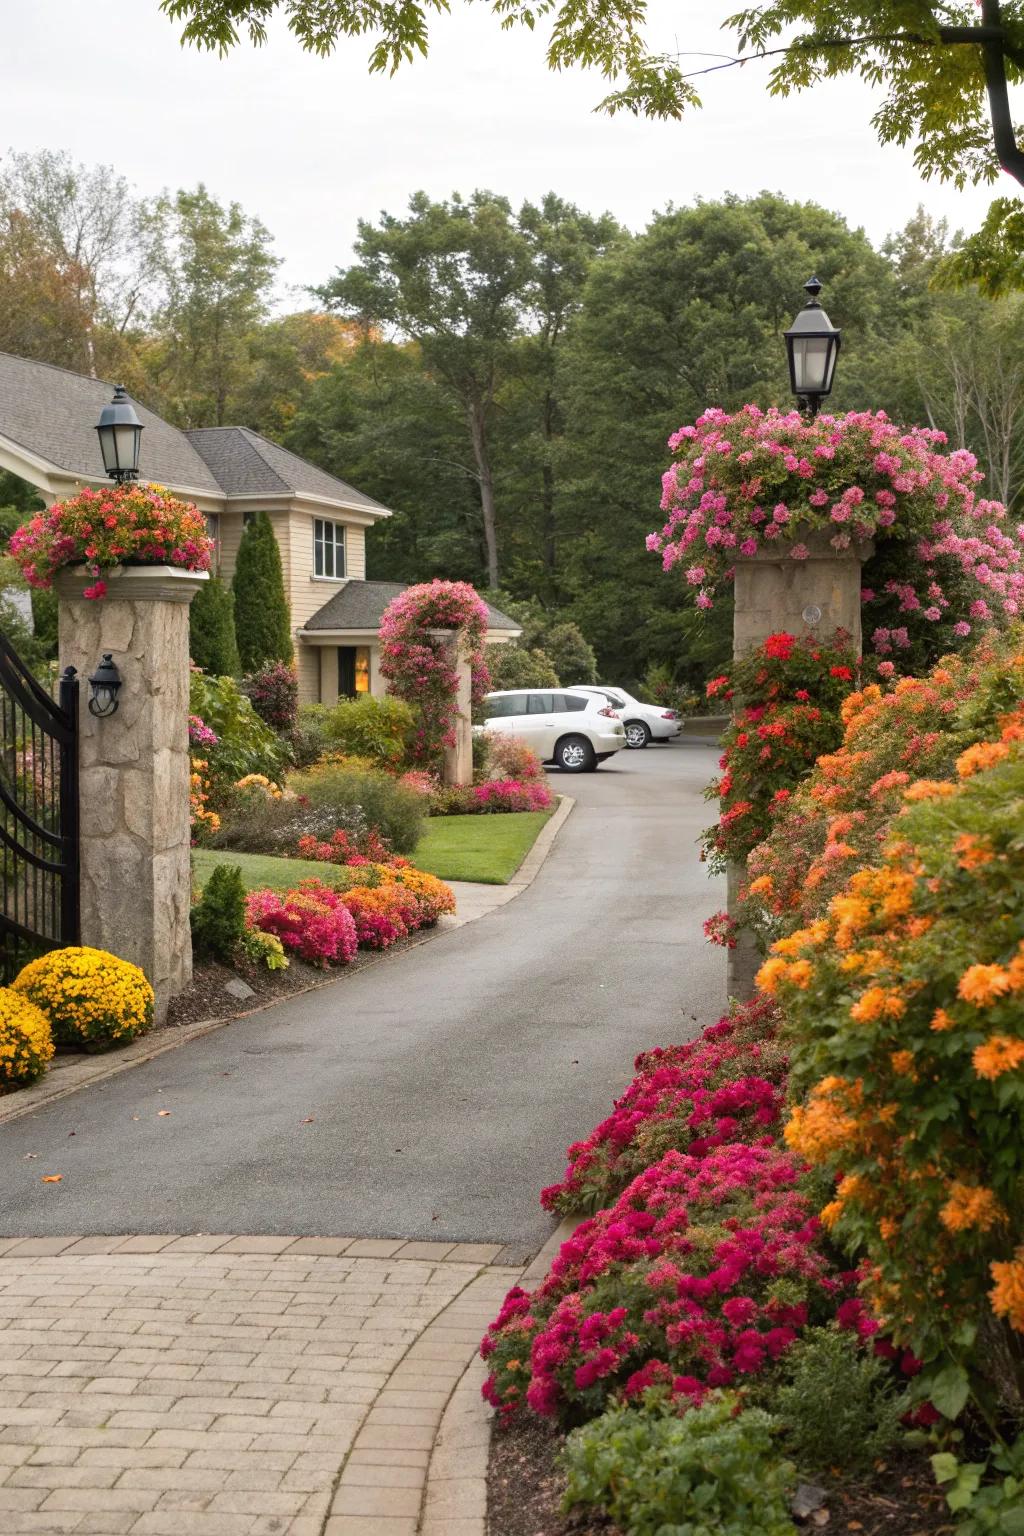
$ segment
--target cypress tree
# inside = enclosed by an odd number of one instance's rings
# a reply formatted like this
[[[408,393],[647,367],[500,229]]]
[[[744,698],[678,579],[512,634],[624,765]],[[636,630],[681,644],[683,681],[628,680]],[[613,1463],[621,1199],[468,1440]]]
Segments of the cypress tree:
[[[218,576],[214,576],[196,592],[190,608],[190,652],[193,663],[215,676],[237,676],[241,670],[235,631],[234,610],[234,599],[231,591]]]
[[[237,643],[242,667],[245,672],[253,672],[265,663],[275,661],[291,662],[293,654],[289,613],[285,594],[280,554],[269,516],[264,512],[259,512],[245,530],[240,544],[232,585]]]

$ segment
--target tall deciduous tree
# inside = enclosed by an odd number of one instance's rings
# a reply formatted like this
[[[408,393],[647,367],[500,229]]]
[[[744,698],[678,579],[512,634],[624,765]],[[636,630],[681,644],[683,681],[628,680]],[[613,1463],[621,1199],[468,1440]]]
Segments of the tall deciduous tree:
[[[159,209],[166,230],[161,260],[164,297],[154,321],[159,343],[150,365],[166,410],[179,424],[190,427],[221,425],[229,420],[229,409],[250,378],[255,332],[267,316],[270,294],[279,260],[271,251],[271,235],[258,219],[247,216],[237,202],[222,206],[201,183],[194,191],[180,191],[172,198],[162,198]]]
[[[499,556],[492,437],[497,395],[510,371],[514,341],[521,327],[524,293],[531,277],[530,250],[506,199],[478,191],[466,200],[456,194],[449,202],[433,202],[424,192],[413,194],[405,220],[384,214],[378,226],[360,220],[356,264],[339,274],[321,291],[324,300],[368,326],[389,326],[418,344],[426,370],[442,384],[462,411],[468,434],[472,469],[478,488],[488,584],[499,585]]]
[[[235,626],[239,656],[243,671],[251,673],[268,661],[291,662],[293,654],[289,612],[285,594],[280,553],[269,515],[259,511],[246,529],[240,543],[232,584]]]

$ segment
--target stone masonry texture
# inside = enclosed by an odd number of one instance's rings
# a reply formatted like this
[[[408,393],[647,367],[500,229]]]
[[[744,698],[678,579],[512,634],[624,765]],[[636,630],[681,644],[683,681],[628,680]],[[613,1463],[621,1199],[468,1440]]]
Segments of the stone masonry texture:
[[[81,577],[58,578],[60,666],[74,666],[82,679],[80,711],[81,942],[110,951],[140,966],[154,985],[159,1018],[170,998],[187,985],[191,975],[189,843],[189,755],[187,731],[189,681],[188,604],[202,578],[172,571],[181,580],[168,582],[164,567],[138,568],[109,578],[107,598],[97,601],[80,597]],[[88,711],[88,678],[104,652],[110,652],[123,680],[116,714],[99,720]]]

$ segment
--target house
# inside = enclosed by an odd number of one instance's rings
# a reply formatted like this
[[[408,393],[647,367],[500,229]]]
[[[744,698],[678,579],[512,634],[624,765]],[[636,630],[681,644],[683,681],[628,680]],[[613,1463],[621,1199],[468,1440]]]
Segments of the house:
[[[361,491],[245,427],[218,427],[182,431],[133,399],[142,426],[141,465],[143,477],[198,505],[216,545],[215,569],[230,582],[244,526],[259,510],[268,513],[278,542],[292,624],[301,702],[333,702],[340,696],[385,692],[378,665],[381,614],[403,584],[366,580],[365,532],[393,513]],[[0,353],[0,466],[31,482],[47,502],[74,494],[83,487],[107,485],[94,424],[111,397],[114,386],[54,366]],[[512,618],[491,607],[488,642],[511,641],[522,632]]]

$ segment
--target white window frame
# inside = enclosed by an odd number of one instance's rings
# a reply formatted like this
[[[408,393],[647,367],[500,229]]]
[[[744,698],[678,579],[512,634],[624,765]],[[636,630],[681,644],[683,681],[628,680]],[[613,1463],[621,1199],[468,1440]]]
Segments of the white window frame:
[[[345,579],[347,566],[346,525],[327,519],[313,518],[313,580],[335,581]],[[331,570],[327,571],[329,553]]]

